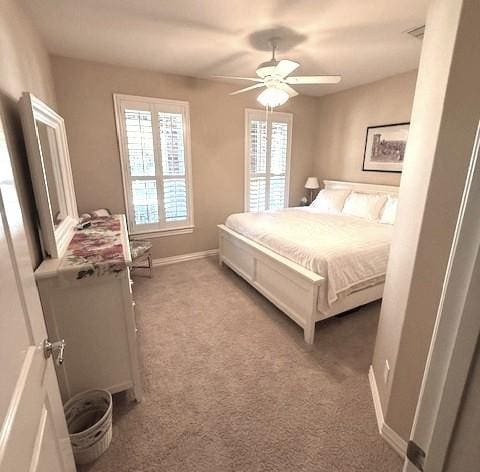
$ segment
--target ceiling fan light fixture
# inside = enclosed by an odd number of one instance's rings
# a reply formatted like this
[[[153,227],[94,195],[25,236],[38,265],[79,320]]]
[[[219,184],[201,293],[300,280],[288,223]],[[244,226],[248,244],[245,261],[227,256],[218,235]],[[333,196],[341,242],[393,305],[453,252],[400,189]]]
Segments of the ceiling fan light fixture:
[[[281,89],[274,87],[268,87],[257,96],[257,101],[264,106],[272,108],[283,105],[288,100],[289,96],[287,92]]]

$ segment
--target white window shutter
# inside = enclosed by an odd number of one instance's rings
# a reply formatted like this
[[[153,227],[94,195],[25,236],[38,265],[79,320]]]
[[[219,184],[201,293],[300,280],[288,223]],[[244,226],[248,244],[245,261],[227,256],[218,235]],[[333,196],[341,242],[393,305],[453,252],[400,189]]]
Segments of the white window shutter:
[[[172,221],[185,220],[187,216],[187,199],[186,186],[185,163],[184,134],[183,118],[181,113],[170,113],[160,112],[158,115],[158,120],[161,143],[164,201],[165,220],[168,222]]]
[[[155,165],[151,111],[125,109],[125,124],[129,165],[131,180],[131,187],[135,225],[150,224],[155,224],[159,222],[157,183],[155,179]]]
[[[286,189],[287,153],[288,147],[288,124],[284,122],[272,122],[271,127],[271,154],[270,177],[269,202],[269,209],[275,209],[284,208],[286,204],[286,197],[285,193]]]
[[[152,119],[150,111],[134,110],[125,109],[125,118],[128,149],[128,154],[130,169],[131,176],[155,176],[155,162],[153,146]]]
[[[288,198],[287,192],[289,160],[289,143],[291,132],[291,115],[277,112],[269,113],[267,121],[265,114],[260,117],[260,112],[247,110],[248,141],[246,145],[248,146],[247,207],[247,211],[262,211],[282,208],[286,206]]]
[[[249,211],[262,211],[266,209],[266,180],[267,158],[267,121],[255,120],[250,121],[249,133],[250,137],[249,142],[250,169],[249,184],[250,193],[249,198]]]

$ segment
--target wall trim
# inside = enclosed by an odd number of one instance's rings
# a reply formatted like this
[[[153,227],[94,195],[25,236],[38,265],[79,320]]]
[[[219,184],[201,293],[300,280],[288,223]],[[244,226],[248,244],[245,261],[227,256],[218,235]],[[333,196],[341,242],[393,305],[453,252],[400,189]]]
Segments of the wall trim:
[[[167,257],[155,259],[152,261],[154,267],[172,264],[204,258],[213,256],[218,255],[219,251],[218,249],[213,249],[209,250],[203,251],[198,252],[190,253]]]
[[[404,459],[406,458],[407,442],[385,422],[381,404],[377,385],[372,365],[370,366],[368,375],[374,406],[377,422],[379,433],[384,440]]]

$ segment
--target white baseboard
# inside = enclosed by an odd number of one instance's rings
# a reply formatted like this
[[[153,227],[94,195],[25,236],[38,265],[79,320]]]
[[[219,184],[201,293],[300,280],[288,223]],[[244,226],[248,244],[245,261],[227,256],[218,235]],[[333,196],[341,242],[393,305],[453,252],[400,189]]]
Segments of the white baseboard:
[[[382,429],[380,434],[391,447],[399,454],[402,459],[406,459],[407,449],[407,442],[387,424],[384,421]]]
[[[218,249],[213,249],[204,251],[173,256],[162,258],[154,259],[152,262],[154,267],[156,266],[160,266],[182,262],[194,260],[217,255],[219,251]]]
[[[372,365],[370,366],[368,375],[374,406],[379,432],[383,439],[404,459],[406,456],[407,442],[402,438],[387,424],[385,422],[381,404],[377,385]]]
[[[368,376],[372,396],[377,422],[378,428],[381,435],[382,427],[384,423],[384,418],[382,409],[378,390],[372,366],[370,364]]]

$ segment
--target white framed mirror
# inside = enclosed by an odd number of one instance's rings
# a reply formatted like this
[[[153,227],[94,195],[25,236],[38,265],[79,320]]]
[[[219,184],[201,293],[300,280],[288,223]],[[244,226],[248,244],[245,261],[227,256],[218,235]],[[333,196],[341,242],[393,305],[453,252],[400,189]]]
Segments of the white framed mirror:
[[[65,127],[63,118],[43,102],[30,93],[24,92],[21,99],[21,115],[34,193],[38,212],[42,243],[46,255],[55,258],[61,257],[69,244],[74,228],[78,221],[78,214],[68,149]]]

